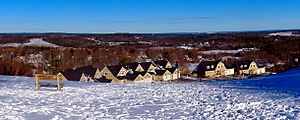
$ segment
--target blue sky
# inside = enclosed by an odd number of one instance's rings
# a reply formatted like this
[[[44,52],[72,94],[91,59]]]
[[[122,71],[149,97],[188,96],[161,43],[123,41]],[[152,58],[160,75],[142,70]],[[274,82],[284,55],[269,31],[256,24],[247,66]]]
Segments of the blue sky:
[[[227,31],[250,30],[281,29],[296,29],[300,28],[300,0],[0,0],[0,32],[76,32],[80,33],[91,32],[95,33],[120,32],[204,32]]]

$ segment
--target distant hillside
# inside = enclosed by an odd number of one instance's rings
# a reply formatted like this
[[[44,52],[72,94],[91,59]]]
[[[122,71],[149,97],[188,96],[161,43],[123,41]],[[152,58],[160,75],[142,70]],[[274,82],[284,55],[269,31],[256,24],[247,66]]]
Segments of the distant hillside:
[[[259,36],[263,37],[265,36],[280,37],[284,36],[289,37],[300,37],[296,34],[300,34],[300,30],[267,30],[263,31],[245,31],[241,32],[237,31],[231,32],[225,32],[203,33],[154,33],[156,34],[148,33],[143,34],[133,33],[126,33],[104,34],[92,34],[84,33],[80,34],[76,33],[18,33],[4,34],[0,34],[0,45],[11,43],[24,43],[29,42],[30,39],[35,38],[41,38],[45,41],[56,45],[68,47],[84,47],[103,46],[107,46],[122,45],[126,44],[131,45],[155,45],[159,46],[166,45],[178,45],[201,40],[202,41],[210,41],[214,40],[215,41],[234,38],[233,40],[240,37],[245,36]],[[287,33],[293,33],[291,36],[287,36]],[[143,43],[145,42],[152,42],[150,43]]]

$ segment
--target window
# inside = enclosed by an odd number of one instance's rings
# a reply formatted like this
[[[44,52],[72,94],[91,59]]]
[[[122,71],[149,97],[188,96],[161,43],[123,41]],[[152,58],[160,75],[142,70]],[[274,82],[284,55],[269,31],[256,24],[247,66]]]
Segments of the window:
[[[105,76],[109,74],[110,73],[105,72],[104,75]]]
[[[297,62],[298,64],[299,60],[298,57],[297,59],[296,57],[295,62]]]
[[[248,65],[244,65],[245,69],[247,66]]]
[[[122,70],[119,74],[121,75],[119,76],[125,76],[126,73],[123,71]]]
[[[214,67],[214,65],[211,65],[212,70]]]
[[[241,65],[240,68],[243,68],[243,65]]]
[[[216,66],[219,68],[221,68],[221,66]]]
[[[210,69],[210,66],[207,66],[207,69]]]

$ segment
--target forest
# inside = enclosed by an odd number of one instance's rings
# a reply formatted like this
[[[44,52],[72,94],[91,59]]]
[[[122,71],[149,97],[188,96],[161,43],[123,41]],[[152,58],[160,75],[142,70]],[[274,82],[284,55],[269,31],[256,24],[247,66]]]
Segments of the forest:
[[[127,33],[109,34],[71,34],[61,33],[19,34],[0,34],[0,45],[12,43],[25,43],[32,38],[40,38],[50,43],[61,46],[57,47],[26,46],[22,47],[0,47],[0,74],[5,75],[13,75],[30,76],[34,73],[44,73],[55,74],[63,70],[88,65],[92,65],[100,68],[106,65],[121,64],[134,61],[141,61],[147,59],[166,59],[173,63],[180,63],[184,69],[191,63],[199,62],[199,56],[203,58],[220,59],[225,56],[239,57],[245,59],[259,60],[265,63],[271,63],[275,65],[270,71],[279,71],[291,68],[291,56],[298,55],[300,50],[300,36],[268,36],[273,32],[283,32],[281,31],[260,31],[258,32],[243,32],[221,33],[210,34],[202,33],[162,34],[131,34]],[[207,55],[201,54],[201,51],[214,50],[235,50],[241,48],[256,48],[260,50],[256,51],[246,52],[231,54],[225,54]],[[193,49],[183,49],[178,47],[183,46],[191,47]],[[300,31],[292,31],[297,33]]]

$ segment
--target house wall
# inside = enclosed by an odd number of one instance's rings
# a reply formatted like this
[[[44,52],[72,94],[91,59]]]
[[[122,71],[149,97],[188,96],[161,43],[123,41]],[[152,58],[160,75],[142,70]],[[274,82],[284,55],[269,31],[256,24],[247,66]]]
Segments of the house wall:
[[[239,73],[242,74],[250,74],[255,75],[264,74],[265,72],[265,67],[261,68],[258,68],[257,64],[254,62],[253,61],[250,65],[248,70],[240,70]]]
[[[144,75],[145,81],[151,81],[152,82],[154,78],[153,77],[153,76],[148,73]]]
[[[210,71],[206,71],[204,77],[211,78],[221,76],[225,76],[234,75],[234,69],[227,69],[224,63],[223,62],[219,62],[215,67],[214,65],[215,69],[215,70]]]
[[[173,74],[166,70],[166,71],[163,76],[163,80],[166,81],[172,80],[173,76]]]
[[[102,77],[99,69],[97,69],[93,78],[98,79]]]
[[[262,74],[266,73],[266,67],[262,67],[264,68],[259,68],[259,69],[261,73]]]
[[[151,77],[152,78],[150,75],[150,79],[146,79],[146,78],[140,75],[140,76],[137,77],[135,81],[134,79],[134,83],[151,83],[152,81]],[[149,77],[148,75],[147,77]]]
[[[148,72],[155,72],[155,70],[159,69],[156,67],[152,64],[151,64],[147,71]]]
[[[176,71],[174,71],[172,78],[172,80],[176,80],[180,78],[180,70],[176,69]]]
[[[215,76],[216,76],[216,75],[215,71],[206,71],[204,77],[211,78]]]
[[[141,65],[139,64],[136,69],[135,71],[141,72],[145,71]]]
[[[253,61],[250,65],[248,71],[249,69],[249,74],[261,74],[257,72],[260,72],[258,67],[256,63],[254,62]]]
[[[250,74],[249,71],[250,70],[239,70],[239,73],[240,75],[245,74]]]
[[[127,69],[126,69],[122,67],[119,72],[117,76],[126,76],[127,72],[128,72]]]
[[[227,69],[225,72],[225,76],[227,76],[234,75],[235,71],[234,69]]]
[[[113,80],[111,81],[115,83],[116,82],[121,82],[109,71],[110,70],[106,67],[102,69],[100,73],[101,76],[105,76],[106,78],[107,79]]]
[[[163,76],[161,75],[155,75],[154,77],[154,81],[163,81]]]
[[[169,61],[165,67],[166,68],[172,68],[173,67],[171,63]]]
[[[65,76],[61,73],[56,74],[59,76],[62,76],[62,80],[67,80]]]
[[[88,82],[88,78],[83,74],[82,73],[80,80],[80,82]]]
[[[230,72],[226,70],[228,69],[226,68],[224,63],[220,62],[216,65],[218,66],[214,66],[216,67],[215,71],[217,76],[226,76],[226,72]]]

